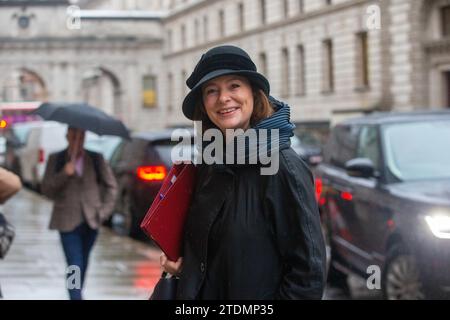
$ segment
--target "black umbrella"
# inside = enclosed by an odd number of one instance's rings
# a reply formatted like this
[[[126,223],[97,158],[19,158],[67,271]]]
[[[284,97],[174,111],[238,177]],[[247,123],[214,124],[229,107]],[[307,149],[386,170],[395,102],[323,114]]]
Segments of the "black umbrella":
[[[109,135],[118,136],[129,139],[129,131],[121,121],[112,117],[100,110],[85,103],[63,103],[59,104],[49,103],[44,103],[39,107],[30,113],[38,115],[47,120],[61,122],[73,127],[94,132],[99,135]]]

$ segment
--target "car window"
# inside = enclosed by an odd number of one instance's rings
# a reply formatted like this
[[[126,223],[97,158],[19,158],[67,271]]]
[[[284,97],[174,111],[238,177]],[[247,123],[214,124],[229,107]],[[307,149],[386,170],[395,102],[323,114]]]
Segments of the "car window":
[[[386,161],[388,169],[394,176],[402,181],[409,181],[427,179],[439,179],[450,178],[450,150],[449,146],[450,136],[450,120],[444,120],[426,121],[419,121],[415,122],[384,125],[382,129],[383,142],[386,155]]]
[[[173,148],[174,147],[179,143],[178,141],[164,140],[160,140],[153,142],[149,147],[148,152],[148,156],[151,161],[160,161],[167,166],[171,167],[173,163],[171,157],[171,152]]]
[[[6,150],[6,138],[2,136],[0,136],[0,153],[4,153]]]
[[[380,170],[380,155],[378,133],[377,128],[373,126],[366,126],[361,129],[358,148],[357,157],[366,158],[370,159],[373,163],[376,170]]]
[[[121,152],[120,158],[116,164],[125,165],[131,169],[141,165],[145,158],[145,152],[148,141],[143,139],[138,138],[134,138],[130,141],[127,141],[123,146]]]
[[[123,141],[115,148],[110,160],[110,165],[113,167],[115,167],[121,160],[123,152],[124,145],[128,143],[124,141]]]
[[[344,168],[346,162],[354,158],[355,159],[358,140],[358,134],[360,130],[360,127],[355,125],[337,125],[332,131],[330,138],[327,143],[324,149],[324,160],[325,162],[339,167]]]
[[[13,126],[12,130],[14,135],[20,143],[21,144],[25,144],[27,140],[28,135],[30,131],[31,127],[27,126]]]
[[[41,138],[40,136],[41,141],[40,145],[46,148],[51,151],[62,150],[67,147],[67,141],[66,136],[67,130],[67,126],[61,125],[63,126],[52,126],[44,127],[40,128],[41,132]]]
[[[121,137],[111,136],[99,136],[88,131],[85,139],[84,148],[88,150],[96,152],[101,153],[106,161],[110,161],[113,153],[121,141]]]

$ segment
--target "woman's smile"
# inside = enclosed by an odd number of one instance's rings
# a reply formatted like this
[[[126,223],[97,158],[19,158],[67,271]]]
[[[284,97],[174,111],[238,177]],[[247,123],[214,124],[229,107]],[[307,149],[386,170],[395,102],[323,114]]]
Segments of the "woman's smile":
[[[225,108],[218,111],[218,112],[222,117],[227,118],[235,115],[240,108],[238,107],[232,107],[230,108]]]

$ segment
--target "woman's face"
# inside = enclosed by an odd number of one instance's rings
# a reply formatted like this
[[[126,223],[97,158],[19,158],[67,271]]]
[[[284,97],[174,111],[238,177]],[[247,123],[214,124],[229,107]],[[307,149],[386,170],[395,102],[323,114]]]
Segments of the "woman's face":
[[[244,77],[233,75],[226,75],[211,80],[202,87],[202,97],[206,112],[210,120],[223,132],[227,129],[242,129],[246,130],[250,125],[250,119],[253,112],[254,102],[252,88],[249,81]]]

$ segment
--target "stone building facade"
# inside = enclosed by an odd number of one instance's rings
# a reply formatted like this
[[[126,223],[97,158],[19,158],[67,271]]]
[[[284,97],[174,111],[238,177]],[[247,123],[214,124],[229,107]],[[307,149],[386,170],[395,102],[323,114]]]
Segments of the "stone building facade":
[[[374,110],[403,110],[450,107],[450,38],[448,33],[450,1],[446,0],[318,0],[227,0],[192,1],[178,1],[173,13],[163,21],[165,34],[164,58],[166,67],[165,105],[169,106],[170,119],[174,122],[182,121],[179,107],[186,89],[183,84],[202,52],[209,47],[223,43],[237,44],[247,50],[256,61],[259,69],[267,76],[272,86],[272,94],[288,102],[292,108],[292,118],[296,121],[339,120],[357,113]]]
[[[6,2],[19,2],[2,0],[0,4],[0,76],[4,88],[14,70],[25,70],[45,84],[45,92],[40,91],[38,97],[46,96],[51,100],[87,100],[120,117],[131,127],[138,130],[145,130],[190,123],[181,114],[181,102],[188,89],[184,83],[202,53],[210,47],[220,44],[233,44],[243,47],[254,58],[259,70],[267,76],[271,84],[271,94],[291,104],[293,121],[336,121],[353,115],[375,110],[408,110],[422,108],[442,108],[450,106],[450,0],[155,0],[151,1],[131,0],[118,1],[114,0],[75,1],[83,10],[80,30],[67,29],[67,1],[52,1],[52,6],[30,6],[23,10],[21,6],[1,5]],[[21,28],[19,20],[22,15],[30,15],[30,28]]]

